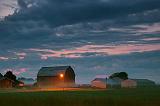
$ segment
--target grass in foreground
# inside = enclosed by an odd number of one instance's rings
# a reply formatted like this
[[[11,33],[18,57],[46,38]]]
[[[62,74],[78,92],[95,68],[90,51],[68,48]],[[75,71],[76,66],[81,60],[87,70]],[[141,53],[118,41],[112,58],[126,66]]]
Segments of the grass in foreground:
[[[101,91],[76,91],[57,91],[39,92],[34,92],[14,93],[0,93],[0,106],[160,106],[160,87],[155,87],[157,88],[146,88],[126,89],[120,89]]]

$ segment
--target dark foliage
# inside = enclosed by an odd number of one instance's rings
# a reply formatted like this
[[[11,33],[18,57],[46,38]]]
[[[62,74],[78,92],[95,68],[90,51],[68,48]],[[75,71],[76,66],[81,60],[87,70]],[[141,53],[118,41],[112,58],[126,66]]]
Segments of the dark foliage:
[[[117,77],[123,79],[124,80],[128,79],[128,74],[125,72],[118,72],[113,74],[108,78],[113,78]]]
[[[3,76],[6,77],[14,81],[16,81],[16,77],[11,71],[7,71],[5,75]]]
[[[0,72],[0,78],[4,77],[3,76]]]

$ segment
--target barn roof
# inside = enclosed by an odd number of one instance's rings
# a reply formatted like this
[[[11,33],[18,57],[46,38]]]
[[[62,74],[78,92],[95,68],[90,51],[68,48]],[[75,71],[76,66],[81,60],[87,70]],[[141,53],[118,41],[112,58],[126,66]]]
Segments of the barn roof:
[[[60,74],[65,74],[65,72],[66,72],[68,68],[72,68],[69,66],[57,66],[53,67],[42,67],[39,71],[37,76],[58,76]]]
[[[99,78],[108,79],[109,77],[109,75],[96,75],[95,78]]]
[[[132,79],[138,82],[145,83],[156,83],[154,81],[147,79]]]
[[[1,79],[0,77],[0,81],[5,80],[6,80],[6,79],[11,81],[14,82],[14,81],[6,77],[2,77]]]

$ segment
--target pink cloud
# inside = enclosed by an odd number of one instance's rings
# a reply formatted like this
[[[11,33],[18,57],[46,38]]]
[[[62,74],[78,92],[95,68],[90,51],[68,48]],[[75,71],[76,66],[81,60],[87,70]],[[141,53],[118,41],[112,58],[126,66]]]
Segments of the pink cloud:
[[[144,52],[151,51],[160,50],[160,44],[122,44],[120,45],[87,45],[74,48],[70,49],[63,49],[59,51],[48,49],[29,49],[32,51],[36,52],[40,52],[41,59],[46,59],[50,57],[60,57],[75,58],[79,58],[84,57],[80,54],[89,53],[93,53],[103,55],[118,55],[129,54],[135,52]]]
[[[0,60],[8,60],[9,58],[8,57],[4,57],[0,56]]]
[[[16,56],[17,55],[20,60],[24,59],[27,54],[23,52],[19,53],[15,52]]]
[[[9,68],[10,69],[6,69],[4,72],[6,73],[8,71],[12,71],[14,73],[12,74],[19,75],[26,72],[28,69],[26,68],[22,68],[15,70],[17,69],[13,69]]]
[[[149,33],[160,32],[160,23],[155,23],[151,25],[135,25],[132,27],[136,27],[140,29],[136,30],[137,32],[142,33]]]
[[[26,56],[26,53],[22,52],[23,53],[15,53],[19,56]]]
[[[160,38],[145,38],[141,40],[150,41],[154,41],[159,40],[160,42]]]
[[[134,35],[148,34],[153,33],[159,33],[160,31],[160,23],[156,23],[152,24],[147,24],[133,25],[126,27],[120,27],[122,28],[117,27],[109,28],[108,31],[121,32],[130,32],[131,33]],[[132,33],[136,33],[134,34]]]

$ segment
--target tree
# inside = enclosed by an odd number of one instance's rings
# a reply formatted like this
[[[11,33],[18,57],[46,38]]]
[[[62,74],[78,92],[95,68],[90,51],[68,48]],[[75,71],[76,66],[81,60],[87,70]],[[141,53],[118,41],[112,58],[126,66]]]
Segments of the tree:
[[[0,78],[4,77],[3,76],[0,72]]]
[[[6,77],[12,80],[16,81],[16,77],[11,71],[7,71],[5,75],[3,76]]]
[[[128,79],[128,74],[125,72],[118,72],[113,74],[108,78],[112,78],[111,79],[116,77],[120,78],[124,80]]]

